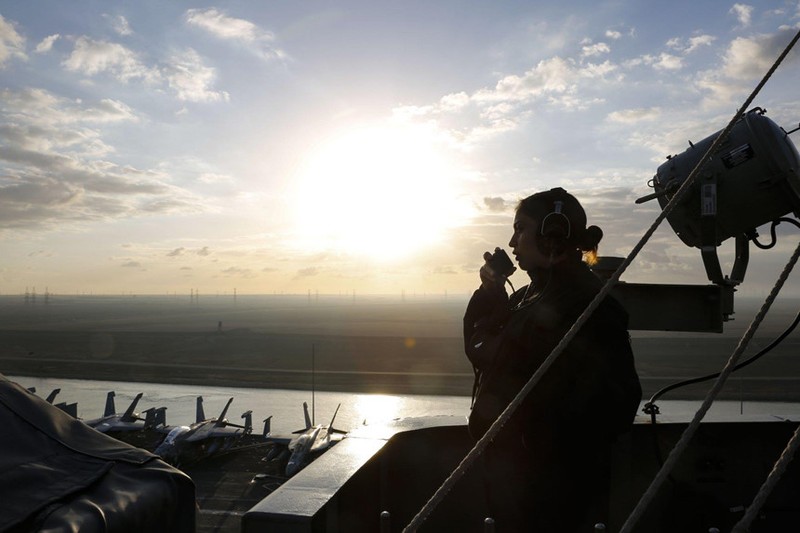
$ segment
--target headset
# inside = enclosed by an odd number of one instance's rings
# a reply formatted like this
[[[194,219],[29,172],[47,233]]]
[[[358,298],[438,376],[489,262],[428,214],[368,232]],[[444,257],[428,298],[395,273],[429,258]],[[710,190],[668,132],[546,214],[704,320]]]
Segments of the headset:
[[[564,204],[564,200],[555,200],[552,211],[542,218],[539,229],[540,237],[538,244],[541,252],[550,255],[557,255],[565,251],[567,242],[571,235],[571,224],[569,219],[563,212]],[[561,193],[567,193],[563,188],[553,188],[550,192]]]

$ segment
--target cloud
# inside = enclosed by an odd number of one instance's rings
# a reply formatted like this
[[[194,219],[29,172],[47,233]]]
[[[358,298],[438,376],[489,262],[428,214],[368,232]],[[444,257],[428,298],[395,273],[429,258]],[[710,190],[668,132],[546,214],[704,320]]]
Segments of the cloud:
[[[651,108],[643,108],[625,109],[612,112],[608,114],[608,120],[612,122],[627,124],[631,124],[646,121],[651,121],[660,117],[661,113],[660,109],[656,107]]]
[[[483,200],[484,205],[489,211],[496,212],[501,212],[505,211],[506,207],[506,203],[504,199],[500,197],[485,197]]]
[[[403,120],[422,120],[436,123],[442,130],[447,131],[455,144],[468,147],[505,132],[515,130],[530,117],[538,104],[545,103],[554,108],[564,110],[586,109],[602,102],[603,98],[582,96],[583,90],[590,90],[602,82],[614,78],[618,67],[609,61],[594,63],[556,56],[541,61],[523,73],[504,76],[493,87],[480,89],[472,93],[461,92],[445,95],[435,104],[424,106],[408,106],[395,108],[393,112],[396,118]]]
[[[222,271],[222,273],[227,276],[233,277],[250,278],[257,277],[252,270],[248,268],[230,267]]]
[[[132,35],[133,33],[128,21],[124,16],[120,15],[114,16],[107,14],[103,14],[102,16],[111,23],[112,27],[119,35],[124,36]]]
[[[166,77],[169,85],[176,93],[180,100],[198,102],[230,101],[228,92],[209,90],[216,78],[216,70],[204,65],[199,55],[192,48],[181,53],[173,55],[170,59],[166,71]]]
[[[704,71],[699,74],[696,84],[700,89],[709,92],[704,104],[712,106],[722,106],[737,103],[734,98],[742,98],[742,94],[756,81],[765,75],[796,33],[796,28],[783,27],[775,33],[735,38],[728,46],[724,54],[721,68]],[[787,63],[797,62],[799,55],[795,50],[784,61],[784,69]]]
[[[669,40],[666,44],[669,48],[676,50],[685,55],[691,54],[703,46],[709,46],[717,39],[713,35],[703,34],[692,37],[687,40],[682,39],[677,37]]]
[[[729,12],[731,14],[735,15],[741,27],[748,27],[751,23],[752,15],[754,7],[746,4],[740,4],[738,3],[733,5]]]
[[[64,227],[74,224],[144,215],[149,213],[196,212],[200,206],[188,193],[169,184],[167,176],[160,173],[117,164],[104,158],[115,149],[106,144],[96,126],[112,122],[134,122],[138,119],[130,108],[115,99],[89,103],[61,98],[41,89],[30,89],[21,91],[0,90],[0,164],[3,170],[0,180],[0,228],[35,228]]]
[[[271,32],[263,30],[253,23],[246,20],[231,17],[215,8],[189,9],[185,14],[186,23],[209,33],[219,39],[236,42],[245,46],[263,59],[267,60],[286,59],[286,53],[282,50],[273,46],[276,37]]]
[[[121,266],[125,268],[139,268],[142,266],[140,262],[136,261],[128,261],[120,265]]]
[[[315,276],[319,274],[319,269],[316,267],[308,267],[300,269],[296,272],[295,279]]]
[[[169,257],[177,257],[183,255],[185,249],[184,247],[180,247],[171,251],[166,254]]]
[[[26,59],[25,48],[25,38],[18,33],[15,28],[13,22],[10,22],[0,15],[0,68],[4,67],[7,62],[13,57],[22,59]]]
[[[60,34],[55,34],[49,36],[45,38],[36,46],[35,51],[37,53],[44,53],[48,52],[52,49],[54,42],[60,38]]]
[[[606,37],[611,39],[616,40],[620,39],[622,37],[622,33],[618,31],[614,30],[608,30],[604,33]]]
[[[662,53],[657,56],[645,56],[645,63],[651,65],[658,70],[680,70],[683,66],[683,61],[681,57],[666,53]]]
[[[138,55],[121,44],[91,39],[85,36],[81,36],[76,40],[73,50],[67,59],[62,62],[62,66],[68,70],[90,76],[106,73],[123,82],[127,82],[133,79],[141,79],[147,82],[156,82],[161,78],[158,71],[143,64]]]
[[[230,97],[227,92],[214,90],[211,88],[216,79],[216,70],[205,65],[197,52],[190,48],[183,51],[174,53],[159,67],[148,67],[136,53],[121,44],[91,39],[85,36],[77,38],[70,56],[61,63],[66,70],[89,76],[106,74],[123,83],[139,80],[153,86],[165,83],[181,101],[206,102],[229,101]]]
[[[610,53],[610,47],[605,43],[599,42],[601,43],[588,44],[582,47],[582,56],[587,57],[591,57]]]
[[[227,183],[231,183],[235,181],[233,177],[229,175],[207,172],[200,175],[198,179],[201,183],[210,184]]]
[[[208,246],[206,246],[196,252],[197,255],[203,256],[207,256],[211,254],[211,251],[210,251]]]

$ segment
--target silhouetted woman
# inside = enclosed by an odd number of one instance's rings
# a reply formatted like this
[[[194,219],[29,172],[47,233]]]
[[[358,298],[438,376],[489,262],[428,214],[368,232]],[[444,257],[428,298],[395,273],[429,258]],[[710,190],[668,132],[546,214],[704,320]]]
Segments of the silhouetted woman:
[[[615,299],[607,296],[482,455],[482,464],[490,515],[495,519],[497,531],[570,532],[606,520],[610,445],[619,434],[630,428],[642,394],[635,368],[627,329],[628,315]],[[479,439],[535,372],[601,288],[603,283],[586,264],[594,262],[602,231],[595,226],[586,227],[586,215],[580,203],[563,189],[558,188],[528,196],[518,204],[509,245],[519,266],[530,276],[530,284],[508,296],[505,290],[506,274],[495,271],[491,254],[485,254],[486,264],[480,269],[481,285],[471,298],[464,319],[465,350],[475,370],[476,380],[469,429],[474,439]]]

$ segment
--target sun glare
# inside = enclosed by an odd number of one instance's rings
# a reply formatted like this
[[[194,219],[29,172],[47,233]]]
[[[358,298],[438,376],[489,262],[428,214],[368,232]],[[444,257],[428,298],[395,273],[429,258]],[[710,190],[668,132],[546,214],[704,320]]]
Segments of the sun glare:
[[[357,419],[371,425],[375,425],[389,422],[398,417],[399,410],[402,405],[402,401],[400,397],[377,394],[369,395],[358,395],[354,408],[357,414]]]
[[[295,209],[297,216],[297,226],[304,248],[315,251],[332,250],[364,256],[377,261],[385,261],[408,256],[441,240],[447,228],[465,220],[467,211],[458,189],[458,167],[444,155],[430,129],[423,127],[382,126],[360,128],[337,136],[309,155],[296,183]]]

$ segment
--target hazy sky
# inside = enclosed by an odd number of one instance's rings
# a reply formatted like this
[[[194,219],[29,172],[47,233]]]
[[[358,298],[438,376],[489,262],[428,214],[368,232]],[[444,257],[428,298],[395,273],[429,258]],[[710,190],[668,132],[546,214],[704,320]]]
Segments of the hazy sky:
[[[0,294],[19,293],[35,286],[38,292],[212,293],[350,293],[465,293],[475,285],[483,251],[508,242],[515,201],[540,189],[562,185],[584,201],[591,222],[605,229],[601,254],[626,255],[659,211],[656,201],[636,207],[634,199],[652,192],[647,183],[668,154],[676,154],[723,127],[800,26],[798,0],[739,4],[719,1],[437,2],[226,2],[214,4],[148,0],[134,2],[33,0],[0,3]],[[706,283],[698,251],[684,246],[666,224],[622,279],[682,283]],[[795,50],[755,101],[777,124],[791,130],[800,120],[800,54]],[[785,261],[798,231],[786,230],[787,237],[771,252],[753,251],[744,291],[757,291]]]

